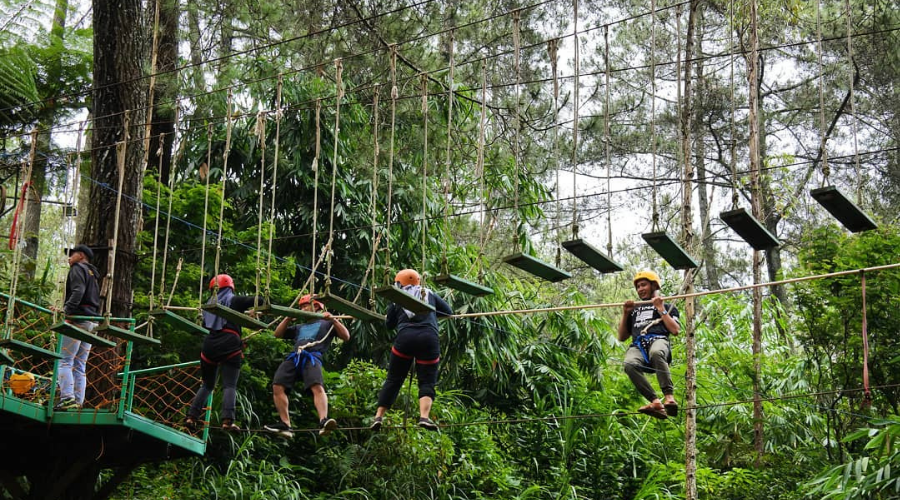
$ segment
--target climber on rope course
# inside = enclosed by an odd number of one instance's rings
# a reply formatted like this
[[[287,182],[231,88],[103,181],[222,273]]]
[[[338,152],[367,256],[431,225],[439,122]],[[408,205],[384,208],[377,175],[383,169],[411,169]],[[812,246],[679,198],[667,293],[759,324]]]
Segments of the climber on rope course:
[[[437,430],[438,426],[429,416],[434,398],[440,359],[440,344],[438,334],[437,315],[450,316],[454,314],[448,303],[432,291],[422,286],[419,273],[412,269],[405,269],[397,272],[393,285],[415,297],[424,297],[423,301],[431,305],[436,310],[417,314],[393,303],[388,307],[385,323],[388,329],[397,329],[397,335],[392,346],[387,376],[378,397],[378,405],[374,419],[369,429],[376,431],[381,429],[385,412],[392,406],[414,361],[419,389],[419,414],[418,426],[433,431]]]
[[[322,369],[322,357],[328,350],[335,335],[344,341],[349,341],[350,337],[349,331],[340,320],[324,309],[324,305],[320,301],[313,300],[312,295],[305,295],[298,301],[298,308],[304,311],[321,313],[322,318],[312,318],[300,325],[291,325],[293,318],[285,317],[276,328],[274,334],[275,338],[282,338],[294,341],[294,351],[279,365],[273,378],[273,400],[280,419],[276,423],[265,425],[265,429],[289,438],[293,436],[289,411],[289,395],[298,377],[302,380],[305,391],[312,394],[315,408],[319,418],[319,435],[326,435],[336,429],[338,425],[335,419],[328,418],[328,398],[324,388],[324,381]]]
[[[189,409],[184,425],[193,432],[201,428],[200,416],[214,388],[217,376],[221,371],[223,390],[222,409],[221,414],[222,430],[239,432],[240,428],[234,423],[235,417],[236,390],[243,358],[243,343],[240,326],[209,311],[202,311],[203,326],[210,332],[204,338],[201,351],[201,372],[202,382]],[[228,274],[219,274],[209,282],[209,289],[215,291],[207,303],[218,303],[242,314],[261,301],[259,296],[236,295],[234,280]]]
[[[632,342],[628,348],[624,360],[624,370],[640,394],[650,402],[637,411],[659,419],[665,419],[669,416],[677,416],[678,406],[673,396],[674,388],[669,367],[671,360],[670,335],[676,335],[680,332],[679,315],[678,309],[674,305],[665,303],[660,293],[661,281],[658,275],[652,271],[639,271],[634,277],[633,282],[639,299],[647,303],[636,304],[633,300],[626,301],[623,306],[623,314],[618,327],[618,341],[625,341],[630,338]],[[662,402],[644,374],[655,372],[659,385],[664,397]]]

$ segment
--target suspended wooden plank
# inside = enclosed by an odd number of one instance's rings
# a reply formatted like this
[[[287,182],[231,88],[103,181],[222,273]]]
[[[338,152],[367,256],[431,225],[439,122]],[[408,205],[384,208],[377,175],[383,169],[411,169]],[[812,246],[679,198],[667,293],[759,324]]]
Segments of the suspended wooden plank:
[[[474,296],[481,296],[493,294],[493,290],[490,288],[471,281],[466,280],[460,277],[450,274],[443,274],[434,278],[433,281],[443,286]]]
[[[75,339],[90,343],[94,346],[115,347],[116,343],[112,340],[101,337],[94,334],[65,321],[62,321],[50,327],[52,331],[56,332]]]
[[[721,220],[727,224],[736,233],[753,248],[759,251],[771,249],[780,245],[780,241],[773,235],[758,221],[743,208],[720,213]]]
[[[845,227],[853,233],[876,229],[877,225],[871,218],[851,201],[847,198],[834,186],[828,186],[810,191],[811,196],[818,202],[834,217]]]
[[[532,256],[521,253],[517,253],[503,258],[503,262],[518,268],[526,272],[551,282],[558,282],[571,277],[571,274],[548,263],[542,261]]]
[[[203,304],[201,309],[220,317],[240,327],[255,330],[259,330],[267,328],[267,324],[253,317],[217,303]]]
[[[139,344],[149,344],[158,345],[161,343],[159,339],[141,335],[129,329],[118,327],[107,323],[99,326],[94,330],[95,332],[102,333],[118,338],[122,340],[129,341]]]
[[[4,340],[0,340],[0,348],[5,348],[12,351],[18,352],[24,355],[28,355],[49,360],[62,359],[62,355],[58,354],[55,352],[24,342],[12,339],[6,339]]]
[[[15,360],[8,355],[6,351],[0,351],[0,364],[9,365],[14,365],[15,361]]]
[[[374,290],[375,294],[412,312],[418,314],[434,312],[435,308],[431,305],[395,286],[388,285]]]
[[[603,273],[610,273],[622,271],[623,267],[603,253],[582,239],[576,239],[562,242],[564,248],[578,258],[593,268]]]
[[[163,309],[157,309],[149,311],[149,315],[158,321],[161,321],[171,327],[192,333],[207,334],[209,331],[202,326],[169,310]]]
[[[270,315],[283,316],[299,319],[323,319],[324,315],[320,313],[294,308],[272,304],[267,304],[256,309],[259,312]]]
[[[697,268],[700,265],[688,254],[684,250],[676,241],[671,238],[664,232],[657,232],[642,234],[642,238],[665,260],[674,268],[680,270]]]
[[[335,295],[328,293],[317,295],[315,299],[325,304],[326,308],[351,316],[362,321],[385,321],[385,316],[353,303]]]

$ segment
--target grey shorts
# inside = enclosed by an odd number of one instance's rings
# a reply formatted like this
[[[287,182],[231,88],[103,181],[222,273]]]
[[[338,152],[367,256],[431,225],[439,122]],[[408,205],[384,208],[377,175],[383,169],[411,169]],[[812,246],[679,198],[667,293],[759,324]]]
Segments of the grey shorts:
[[[324,385],[324,381],[321,363],[316,363],[314,367],[312,362],[308,362],[303,365],[302,374],[300,368],[296,366],[292,360],[285,360],[279,365],[273,378],[273,383],[284,387],[286,392],[290,392],[297,380],[298,376],[302,377],[304,386],[304,390],[308,390],[315,384]]]

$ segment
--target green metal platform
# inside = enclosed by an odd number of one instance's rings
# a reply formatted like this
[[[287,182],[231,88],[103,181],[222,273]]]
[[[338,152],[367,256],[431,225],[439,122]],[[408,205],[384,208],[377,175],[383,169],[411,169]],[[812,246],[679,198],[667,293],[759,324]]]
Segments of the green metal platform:
[[[674,268],[679,270],[692,269],[699,267],[699,265],[679,244],[664,232],[657,232],[642,234],[642,238],[665,260]]]
[[[315,299],[325,304],[326,308],[351,316],[362,321],[379,321],[384,322],[385,316],[370,310],[330,293],[325,293],[315,296]]]
[[[548,263],[529,255],[521,253],[516,253],[503,258],[503,262],[518,268],[530,274],[551,282],[558,282],[566,279],[571,278],[571,274]]]
[[[780,246],[780,241],[773,235],[758,221],[743,208],[720,213],[720,219],[724,222],[754,249],[759,251],[766,250]]]
[[[324,314],[313,312],[290,307],[273,304],[268,304],[256,309],[260,313],[276,316],[281,316],[290,317],[296,319],[302,319],[306,320],[311,319],[324,319]]]
[[[145,345],[149,344],[156,345],[160,345],[160,340],[155,338],[145,336],[138,334],[132,330],[118,327],[108,323],[96,327],[94,332],[103,333],[123,340]]]
[[[601,273],[612,273],[622,271],[624,268],[602,252],[582,239],[576,239],[562,242],[562,246],[576,257]]]
[[[834,185],[821,188],[810,191],[811,196],[818,202],[845,227],[853,233],[876,229],[877,225],[871,218],[838,190]]]
[[[451,274],[444,274],[434,277],[432,281],[441,285],[461,292],[473,296],[482,296],[489,295],[494,293],[493,289]]]
[[[207,334],[209,331],[200,325],[169,310],[163,309],[150,310],[148,314],[156,321],[160,321],[173,328],[188,332],[188,333]]]
[[[110,347],[114,347],[117,345],[114,341],[98,336],[74,325],[66,321],[62,321],[49,328],[53,331],[81,341],[87,342],[95,346]]]
[[[241,327],[253,330],[261,330],[267,328],[268,324],[254,318],[246,314],[242,313],[218,303],[203,304],[200,309],[209,312]]]
[[[431,305],[395,286],[389,285],[374,289],[375,294],[414,313],[419,314],[434,312],[435,308]]]

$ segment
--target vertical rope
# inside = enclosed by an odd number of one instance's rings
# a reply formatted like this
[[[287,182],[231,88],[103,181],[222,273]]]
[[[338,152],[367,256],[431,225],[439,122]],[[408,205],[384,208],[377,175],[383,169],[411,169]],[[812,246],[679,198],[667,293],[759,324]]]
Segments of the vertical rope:
[[[82,144],[84,130],[87,124],[87,119],[80,126],[76,142],[75,163],[73,172],[71,165],[67,165],[67,173],[66,186],[68,191],[69,179],[70,172],[72,175],[72,188],[70,192],[71,198],[66,198],[67,206],[75,208],[78,200],[79,193]],[[64,215],[64,229],[63,238],[65,248],[72,248],[73,239],[72,234],[75,228],[69,228],[75,224],[72,225]],[[57,293],[58,300],[56,302],[58,311],[64,310],[65,295],[63,287],[65,283],[65,278],[58,280]],[[58,319],[57,314],[57,310],[53,310],[53,318],[54,324]],[[66,259],[63,261],[64,269],[68,267]]]
[[[116,144],[118,185],[116,199],[116,205],[114,215],[113,232],[109,263],[109,276],[104,321],[108,326],[111,315],[111,310],[114,294],[115,276],[118,236],[125,172],[125,166],[127,150],[127,145],[130,137],[128,132],[130,124],[130,110],[126,110],[124,114],[124,139]]]
[[[866,280],[865,271],[860,271],[862,303],[862,320],[861,329],[863,348],[863,373],[862,371],[864,394],[864,399],[863,406],[868,407],[871,403],[871,395],[869,381],[868,358],[869,350],[867,330],[867,316],[866,293]]]
[[[280,126],[283,115],[282,102],[283,74],[279,73],[277,81],[276,94],[276,99],[275,122],[276,126],[275,139],[275,147],[273,163],[271,201],[270,221],[271,226],[268,232],[268,246],[266,270],[266,279],[265,296],[268,301],[271,293],[271,272],[273,252],[273,242],[276,229],[275,216],[275,208],[278,166],[280,157]]]
[[[392,197],[395,136],[396,110],[396,103],[399,96],[396,74],[397,47],[394,43],[391,47],[390,69],[391,79],[391,125],[389,155],[388,176],[387,211],[385,228],[386,252],[384,275],[384,285],[390,284],[391,261],[390,233],[392,218]]]
[[[218,288],[218,279],[215,279],[219,274],[219,270],[224,217],[226,188],[228,161],[231,145],[231,139],[233,124],[232,110],[233,96],[231,88],[229,88],[227,100],[226,144],[223,154],[223,159],[221,189],[221,199],[218,230],[216,245],[214,269],[214,282],[213,299],[215,304],[217,300]]]
[[[371,207],[372,234],[371,238],[372,246],[372,253],[370,259],[370,264],[364,276],[364,282],[371,270],[372,275],[372,283],[376,281],[375,261],[377,256],[379,238],[378,238],[377,209],[378,179],[379,181],[379,164],[380,148],[379,139],[380,119],[379,115],[380,85],[376,83],[374,87],[373,106],[373,174],[370,203]],[[370,308],[374,309],[375,305],[375,298],[374,293],[370,293],[369,302]]]
[[[488,204],[485,188],[485,164],[484,160],[485,138],[487,90],[486,65],[486,58],[483,57],[481,67],[482,78],[481,95],[481,103],[477,157],[477,164],[476,168],[479,178],[479,196],[481,203],[479,233],[478,273],[479,278],[483,278],[483,262],[484,250],[486,242],[485,220]]]
[[[853,55],[852,38],[852,7],[850,1],[846,0],[847,36],[847,47],[849,67],[849,93],[848,100],[850,113],[852,117],[851,122],[853,141],[855,172],[857,181],[856,196],[857,205],[862,203],[862,193],[863,179],[861,175],[861,169],[858,146],[858,125],[859,121],[855,109],[854,81],[855,77],[855,64]]]
[[[822,56],[823,49],[822,45],[821,14],[820,0],[816,0],[816,15],[817,57],[819,72],[819,106],[820,128],[820,145],[823,181],[822,186],[828,185],[829,180],[830,168],[828,162],[825,110],[824,103],[824,87],[825,83],[823,59]]]
[[[309,280],[310,286],[310,294],[315,294],[315,275],[317,267],[317,262],[316,257],[318,253],[317,243],[318,221],[317,223],[318,205],[319,175],[319,167],[321,151],[321,98],[316,98],[315,124],[316,128],[315,155],[312,163],[312,167],[314,174],[314,200],[313,209],[312,232],[311,267],[311,275]]]
[[[556,181],[556,256],[555,263],[557,267],[561,267],[562,220],[561,215],[561,190],[558,131],[559,129],[559,89],[558,66],[558,47],[559,39],[555,38],[548,41],[547,48],[550,61],[553,84],[553,111],[554,109],[553,121],[552,150]],[[573,191],[573,198],[576,197]]]
[[[521,78],[520,55],[520,19],[521,11],[517,10],[512,12],[513,18],[513,34],[515,69],[515,109],[513,150],[514,168],[513,176],[514,180],[513,248],[520,248],[518,237],[519,231],[519,145],[520,111],[520,92]]]
[[[578,32],[578,14],[579,0],[573,0],[574,8],[573,15],[574,33],[573,31],[574,47],[574,92],[573,115],[573,138],[572,161],[573,191],[572,199],[573,205],[572,238],[577,240],[579,231],[578,216],[578,200],[577,191],[578,169],[579,113],[580,102],[579,98],[580,82],[580,52]]]
[[[657,231],[659,227],[659,215],[657,201],[658,196],[657,179],[657,141],[655,131],[656,99],[656,82],[655,78],[656,70],[656,56],[655,52],[656,38],[656,25],[657,19],[656,4],[656,0],[651,0],[651,42],[650,51],[651,55],[650,59],[651,79],[651,115],[650,128],[652,168],[652,227],[653,231]]]
[[[203,303],[203,294],[204,282],[203,275],[205,272],[205,252],[207,236],[209,196],[210,188],[211,166],[212,133],[213,131],[212,124],[207,124],[207,137],[208,141],[207,148],[207,157],[205,175],[205,193],[204,204],[203,227],[201,247],[201,261],[200,278],[198,300],[198,306]],[[230,110],[227,117],[230,121]],[[170,200],[173,193],[170,191]],[[174,177],[170,175],[170,181]],[[230,109],[230,98],[229,100],[229,111]]]
[[[28,164],[26,169],[19,201],[22,209],[22,218],[14,218],[11,234],[16,235],[11,237],[10,241],[13,252],[13,264],[11,270],[9,299],[5,324],[5,329],[4,338],[9,338],[11,335],[10,327],[15,308],[15,304],[16,292],[19,274],[19,269],[22,251],[22,245],[18,244],[21,237],[22,227],[27,214],[29,204],[24,202],[27,195],[28,187],[31,183],[31,178],[36,155],[36,149],[38,129],[34,128],[31,134],[31,145]]]
[[[336,178],[338,162],[338,152],[340,128],[340,111],[341,103],[344,93],[342,79],[342,60],[339,58],[334,61],[336,73],[336,89],[337,91],[336,100],[335,123],[333,133],[333,148],[332,165],[331,188],[331,200],[328,244],[327,242],[328,250],[326,260],[326,280],[325,285],[326,291],[330,291],[333,250],[332,246],[333,242],[334,216],[335,208],[336,186]]]
[[[730,124],[731,130],[730,153],[730,167],[732,178],[732,194],[731,198],[733,211],[738,209],[739,201],[737,188],[738,184],[738,180],[736,166],[736,149],[737,145],[736,132],[736,114],[735,91],[734,36],[733,29],[729,29],[729,43],[730,85],[730,99],[731,115]],[[730,24],[734,25],[734,0],[730,0],[729,7],[729,12]]]
[[[168,208],[166,216],[166,227],[163,248],[167,250],[163,252],[163,256],[159,290],[160,298],[160,304],[162,304],[165,292],[165,286],[167,266],[168,247],[172,215],[172,210],[174,195],[174,181],[175,177],[174,172],[170,171],[168,189]],[[183,155],[183,151],[187,141],[183,139],[179,142],[177,153],[172,164],[174,166],[178,164]],[[180,106],[176,106],[175,123],[177,128],[178,118],[180,115]],[[170,295],[167,304],[171,302],[172,296]],[[175,287],[173,286],[172,294],[174,294]],[[201,266],[201,278],[202,276],[202,264]],[[204,239],[205,237],[205,227],[204,229]],[[201,279],[201,287],[202,285],[202,277]]]
[[[157,264],[157,249],[159,232],[159,228],[161,196],[162,192],[161,188],[162,184],[159,174],[162,164],[162,157],[160,154],[160,161],[156,181],[157,185],[154,224],[154,229],[152,258],[150,291],[148,296],[149,304],[149,310],[154,310],[155,284]],[[159,142],[161,152],[164,141],[165,133],[161,133]]]
[[[259,307],[258,300],[260,295],[261,277],[262,272],[261,265],[262,229],[264,202],[264,194],[266,135],[265,127],[266,123],[266,111],[261,111],[257,113],[256,119],[255,132],[260,145],[261,157],[260,164],[261,168],[260,173],[258,217],[256,253],[256,270],[255,285],[254,308]]]
[[[420,74],[421,92],[421,108],[423,120],[423,152],[422,185],[421,240],[422,254],[422,260],[420,270],[422,297],[424,299],[426,295],[424,284],[426,260],[426,256],[427,210],[427,197],[428,187],[427,183],[428,171],[428,75],[424,73]]]
[[[605,68],[604,73],[605,86],[604,125],[604,135],[606,174],[607,206],[607,228],[608,232],[607,241],[607,255],[612,257],[613,243],[611,216],[612,209],[611,194],[611,147],[610,140],[611,136],[610,131],[610,115],[609,111],[610,105],[610,73],[609,42],[609,26],[608,24],[604,26],[604,64]]]
[[[454,69],[454,38],[455,30],[450,30],[448,43],[449,59],[448,90],[447,139],[445,170],[443,183],[444,195],[444,230],[448,235],[450,231],[449,216],[450,199],[451,165],[452,124],[454,93],[453,89],[455,80]],[[447,253],[448,244],[442,244],[441,273],[445,275],[449,276],[449,267]],[[446,243],[449,243],[449,239],[445,237],[441,239]]]

